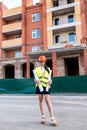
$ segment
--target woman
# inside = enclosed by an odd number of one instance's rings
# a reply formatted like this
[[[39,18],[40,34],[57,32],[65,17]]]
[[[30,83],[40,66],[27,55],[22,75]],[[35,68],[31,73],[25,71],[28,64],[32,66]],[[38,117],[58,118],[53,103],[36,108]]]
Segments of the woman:
[[[52,125],[55,126],[57,125],[57,123],[54,117],[54,115],[52,105],[50,98],[50,86],[52,82],[51,77],[51,72],[50,68],[48,68],[46,64],[46,60],[47,60],[45,56],[43,56],[43,55],[39,57],[40,66],[35,68],[35,70],[33,70],[34,75],[35,79],[36,87],[36,94],[38,94],[39,100],[39,104],[42,116],[42,120],[41,123],[44,124],[46,123],[45,113],[44,111],[43,100],[45,99],[47,105],[50,115]]]

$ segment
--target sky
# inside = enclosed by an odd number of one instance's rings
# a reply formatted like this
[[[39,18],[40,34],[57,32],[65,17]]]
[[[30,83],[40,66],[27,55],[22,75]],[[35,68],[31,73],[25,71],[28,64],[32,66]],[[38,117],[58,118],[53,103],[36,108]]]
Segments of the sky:
[[[9,9],[12,8],[20,6],[22,2],[22,0],[0,0],[0,2],[4,2],[2,3],[7,6]]]

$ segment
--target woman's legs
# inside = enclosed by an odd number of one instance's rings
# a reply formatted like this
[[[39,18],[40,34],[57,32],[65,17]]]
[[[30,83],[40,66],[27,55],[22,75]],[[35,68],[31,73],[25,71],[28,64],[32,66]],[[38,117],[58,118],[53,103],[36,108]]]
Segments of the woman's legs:
[[[51,120],[53,125],[56,126],[56,124],[57,126],[56,121],[54,117],[53,109],[50,97],[50,95],[48,94],[45,95],[39,94],[39,104],[42,116],[42,124],[46,123],[45,122],[45,115],[43,101],[44,98],[45,96],[45,100],[50,114]]]
[[[52,124],[55,126],[57,125],[56,121],[54,117],[53,109],[50,97],[50,95],[48,94],[45,95],[45,100],[50,114]]]
[[[39,104],[41,112],[42,115],[46,114],[44,112],[43,99],[43,95],[41,94],[39,94]]]
[[[50,114],[50,117],[54,117],[52,105],[50,98],[50,95],[48,94],[45,95],[45,100]]]
[[[46,123],[45,122],[45,116],[43,103],[43,95],[41,94],[39,94],[39,104],[42,116],[42,124]]]

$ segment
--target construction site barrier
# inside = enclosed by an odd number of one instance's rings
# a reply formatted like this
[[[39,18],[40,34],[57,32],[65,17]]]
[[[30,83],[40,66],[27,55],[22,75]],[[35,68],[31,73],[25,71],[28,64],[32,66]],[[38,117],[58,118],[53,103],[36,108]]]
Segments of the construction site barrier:
[[[52,81],[51,89],[51,93],[54,93],[52,94],[57,93],[87,93],[87,76],[65,76],[63,77],[52,77],[53,83]],[[0,94],[35,94],[35,86],[34,79],[32,78],[26,79],[28,78],[23,78],[25,79],[0,79]]]

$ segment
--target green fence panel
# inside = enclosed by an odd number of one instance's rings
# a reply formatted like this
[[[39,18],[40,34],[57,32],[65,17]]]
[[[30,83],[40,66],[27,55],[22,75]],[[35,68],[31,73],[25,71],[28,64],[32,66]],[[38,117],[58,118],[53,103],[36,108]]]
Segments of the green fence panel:
[[[62,77],[52,77],[53,83],[52,81],[51,89],[51,93],[87,93],[87,76],[66,76]],[[26,79],[28,78],[23,78],[25,79],[0,79],[0,93],[3,94],[34,94],[35,92],[35,86],[34,79],[32,78]]]
[[[27,78],[23,79],[6,79],[0,80],[0,93],[11,94],[22,94],[35,93],[35,86],[34,88],[35,84],[34,86],[34,81],[31,77],[31,79],[25,79]]]
[[[52,85],[51,90],[52,93],[56,93],[56,92],[60,93],[60,92],[64,93],[68,92],[66,93],[70,92],[68,93],[74,93],[72,92],[77,93],[87,93],[87,76],[68,76],[64,77],[53,77],[52,81],[53,79],[53,81]]]

